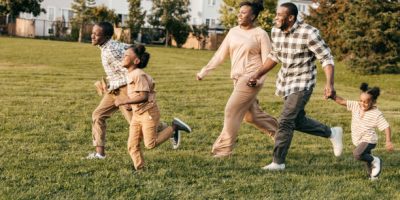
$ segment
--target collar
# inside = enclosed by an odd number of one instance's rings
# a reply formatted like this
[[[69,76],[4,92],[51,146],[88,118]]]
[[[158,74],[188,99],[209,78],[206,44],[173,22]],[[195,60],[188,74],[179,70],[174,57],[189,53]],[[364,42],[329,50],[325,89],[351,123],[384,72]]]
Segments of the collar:
[[[296,21],[293,25],[288,31],[285,32],[281,31],[285,34],[289,34],[294,32],[302,23],[301,21],[296,20]]]
[[[102,44],[103,45],[99,45],[97,46],[101,49],[103,49],[111,45],[112,42],[113,44],[113,40],[111,39],[109,39],[109,40]]]

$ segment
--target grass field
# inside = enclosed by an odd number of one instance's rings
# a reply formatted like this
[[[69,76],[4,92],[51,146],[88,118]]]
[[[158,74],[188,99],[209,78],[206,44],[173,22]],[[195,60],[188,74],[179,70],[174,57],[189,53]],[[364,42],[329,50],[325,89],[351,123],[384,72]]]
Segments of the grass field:
[[[172,150],[170,144],[166,143],[155,149],[145,151],[147,171],[133,175],[131,168],[132,163],[127,152],[128,125],[119,112],[109,119],[107,137],[107,160],[89,160],[81,159],[94,149],[91,145],[91,114],[101,98],[95,94],[93,83],[104,75],[100,60],[100,50],[88,44],[84,44],[0,37],[0,199],[400,199],[400,144],[399,140],[400,118],[400,75],[384,75],[364,76],[353,74],[341,64],[337,64],[335,81],[338,94],[346,98],[357,100],[359,95],[358,85],[363,81],[382,87],[378,105],[391,125],[395,152],[389,153],[385,151],[384,133],[380,133],[380,140],[374,153],[383,159],[384,168],[379,181],[372,182],[367,179],[363,170],[363,163],[353,160],[350,133],[350,113],[343,107],[322,98],[324,79],[323,71],[319,68],[318,83],[307,109],[309,115],[329,125],[344,127],[344,155],[340,158],[334,158],[329,140],[296,132],[286,163],[287,169],[282,172],[267,172],[260,168],[271,162],[273,142],[253,127],[244,123],[240,130],[239,141],[232,157],[228,159],[213,159],[210,154],[211,147],[222,128],[224,107],[232,89],[232,83],[229,77],[230,68],[228,62],[218,68],[202,82],[195,81],[195,74],[211,57],[214,52],[171,48],[148,47],[152,57],[146,70],[155,79],[162,119],[169,122],[175,116],[182,119],[192,126],[193,134],[184,135],[180,150]],[[259,96],[262,108],[278,118],[282,105],[282,99],[273,95],[276,69],[270,73],[264,88]]]

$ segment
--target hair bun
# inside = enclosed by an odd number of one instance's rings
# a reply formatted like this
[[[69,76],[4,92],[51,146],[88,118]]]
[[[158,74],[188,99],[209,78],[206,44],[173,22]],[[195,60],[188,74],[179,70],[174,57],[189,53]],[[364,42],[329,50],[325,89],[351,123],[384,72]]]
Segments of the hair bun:
[[[259,11],[265,10],[264,9],[264,0],[258,0],[254,1],[254,3],[255,7],[256,6]]]
[[[368,90],[368,84],[366,83],[362,83],[360,86],[360,90],[364,91],[364,92]]]
[[[136,46],[137,52],[138,54],[143,55],[145,53],[146,49],[144,45],[140,45],[140,44]]]

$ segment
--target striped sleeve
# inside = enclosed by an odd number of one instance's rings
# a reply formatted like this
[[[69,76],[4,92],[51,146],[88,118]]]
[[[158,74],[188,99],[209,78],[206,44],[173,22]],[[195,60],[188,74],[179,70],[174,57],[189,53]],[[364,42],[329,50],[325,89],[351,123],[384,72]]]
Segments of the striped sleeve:
[[[352,111],[354,111],[358,106],[358,102],[356,101],[348,101],[350,100],[346,101],[347,109],[347,110]]]
[[[382,131],[389,127],[389,123],[387,121],[384,117],[382,113],[378,115],[377,122],[377,126],[380,131]]]

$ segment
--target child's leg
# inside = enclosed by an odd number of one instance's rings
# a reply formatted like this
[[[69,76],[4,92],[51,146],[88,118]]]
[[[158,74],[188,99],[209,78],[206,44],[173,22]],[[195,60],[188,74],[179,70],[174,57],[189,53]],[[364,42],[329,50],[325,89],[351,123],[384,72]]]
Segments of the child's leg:
[[[156,107],[149,110],[141,115],[143,117],[142,126],[143,135],[145,147],[149,149],[152,149],[161,144],[172,137],[174,131],[172,127],[170,126],[159,132],[157,132],[157,127],[159,123],[160,115],[159,111],[157,107]]]
[[[368,175],[372,174],[371,173],[371,163],[373,160],[374,159],[372,155],[371,154],[371,150],[375,148],[376,144],[372,144],[364,142],[361,142],[353,151],[353,155],[356,160],[358,160],[366,162],[366,167]]]
[[[128,151],[134,164],[135,169],[138,170],[142,169],[144,166],[144,162],[143,153],[140,147],[140,143],[143,137],[141,124],[136,120],[132,120],[130,125],[128,143]]]

